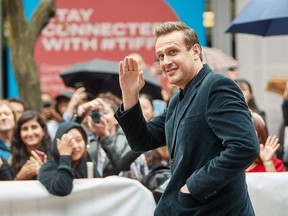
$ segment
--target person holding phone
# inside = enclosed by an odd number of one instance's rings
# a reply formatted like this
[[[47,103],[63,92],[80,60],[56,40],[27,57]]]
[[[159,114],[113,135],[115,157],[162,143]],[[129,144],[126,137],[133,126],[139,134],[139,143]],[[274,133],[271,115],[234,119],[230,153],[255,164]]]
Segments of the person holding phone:
[[[36,179],[40,168],[46,161],[50,156],[51,140],[47,128],[46,124],[40,114],[36,111],[29,110],[25,112],[20,118],[17,123],[16,128],[13,135],[11,152],[12,156],[11,168],[12,174],[15,180],[32,180]]]
[[[146,160],[142,152],[136,152],[132,151],[127,142],[126,136],[125,135],[119,126],[114,116],[114,114],[122,100],[110,92],[102,93],[95,99],[80,105],[77,110],[75,118],[75,121],[82,124],[88,135],[88,149],[97,165],[97,168],[101,176],[119,175],[135,179],[142,181],[144,177],[148,172],[148,168]]]

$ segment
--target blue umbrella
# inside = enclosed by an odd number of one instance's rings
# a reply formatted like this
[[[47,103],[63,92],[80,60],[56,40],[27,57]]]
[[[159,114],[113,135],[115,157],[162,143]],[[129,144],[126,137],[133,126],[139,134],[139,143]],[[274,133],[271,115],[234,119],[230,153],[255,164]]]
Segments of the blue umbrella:
[[[240,13],[233,21],[232,23],[226,31],[232,33],[243,33],[259,35],[263,36],[284,35],[288,34],[288,0],[252,0]]]

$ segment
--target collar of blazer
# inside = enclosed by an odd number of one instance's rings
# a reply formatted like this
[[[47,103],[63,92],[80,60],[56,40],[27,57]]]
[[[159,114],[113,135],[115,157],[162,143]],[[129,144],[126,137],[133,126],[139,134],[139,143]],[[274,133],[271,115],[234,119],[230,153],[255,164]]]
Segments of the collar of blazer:
[[[197,74],[194,78],[190,80],[190,81],[186,86],[183,91],[184,97],[187,92],[192,90],[193,89],[197,88],[198,86],[204,78],[209,72],[212,72],[212,69],[206,64],[204,64],[200,71]],[[190,87],[191,85],[191,89]]]
[[[175,96],[174,96],[171,104],[174,114],[174,119],[172,140],[171,153],[171,160],[174,159],[174,152],[176,144],[176,139],[178,128],[182,118],[196,94],[196,90],[202,81],[206,76],[208,74],[212,72],[211,68],[207,65],[204,65],[202,69],[199,72],[188,84],[185,88],[183,94],[184,92],[184,97],[180,102],[180,96],[181,90],[179,90]]]

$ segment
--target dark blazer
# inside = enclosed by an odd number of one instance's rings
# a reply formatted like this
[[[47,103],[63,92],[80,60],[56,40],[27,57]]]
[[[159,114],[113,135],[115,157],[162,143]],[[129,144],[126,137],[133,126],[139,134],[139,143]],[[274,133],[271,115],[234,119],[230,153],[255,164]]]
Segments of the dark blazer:
[[[172,177],[155,211],[155,215],[183,215],[188,216],[203,215],[208,216],[239,215],[255,215],[249,197],[245,180],[245,169],[259,156],[259,146],[251,116],[240,89],[231,79],[211,71],[211,69],[205,64],[198,74],[190,82],[184,90],[184,97],[180,102],[180,92],[173,96],[168,107],[163,114],[154,118],[147,125],[143,117],[139,103],[124,113],[119,109],[115,115],[126,135],[131,148],[136,151],[145,151],[159,147],[167,143],[170,154]],[[191,194],[185,194],[179,191],[185,183],[188,187]]]

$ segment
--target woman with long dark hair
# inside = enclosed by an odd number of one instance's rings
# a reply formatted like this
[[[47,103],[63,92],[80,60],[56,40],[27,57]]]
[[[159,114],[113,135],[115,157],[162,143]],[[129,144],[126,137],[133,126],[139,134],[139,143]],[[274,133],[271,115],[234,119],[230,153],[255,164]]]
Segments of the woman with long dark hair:
[[[50,156],[51,140],[47,128],[46,124],[38,112],[29,110],[24,113],[20,118],[17,123],[13,136],[11,149],[12,157],[11,169],[15,180],[27,180],[36,179],[41,166]]]
[[[237,83],[241,90],[243,94],[245,100],[250,110],[257,113],[262,117],[265,122],[266,120],[265,112],[263,110],[259,109],[258,105],[256,103],[255,98],[253,94],[252,86],[249,82],[248,80],[244,79],[239,79],[234,81]]]

